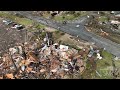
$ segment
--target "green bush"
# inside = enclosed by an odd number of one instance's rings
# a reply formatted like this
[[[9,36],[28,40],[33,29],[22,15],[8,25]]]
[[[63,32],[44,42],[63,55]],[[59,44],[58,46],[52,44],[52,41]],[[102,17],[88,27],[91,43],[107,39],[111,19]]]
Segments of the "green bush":
[[[46,36],[46,32],[42,32],[41,35],[42,39],[43,38]]]

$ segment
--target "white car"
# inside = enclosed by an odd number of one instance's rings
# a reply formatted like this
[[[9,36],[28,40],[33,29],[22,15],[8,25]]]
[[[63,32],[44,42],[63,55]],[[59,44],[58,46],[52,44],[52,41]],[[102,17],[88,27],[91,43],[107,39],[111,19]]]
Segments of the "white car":
[[[18,24],[14,25],[14,26],[10,28],[14,28],[17,29],[23,26],[21,25],[16,25]]]
[[[10,20],[3,20],[3,24],[4,23],[7,25],[14,23]]]
[[[88,16],[87,14],[87,18],[90,18],[89,14]]]
[[[81,25],[76,25],[76,27],[79,27]]]

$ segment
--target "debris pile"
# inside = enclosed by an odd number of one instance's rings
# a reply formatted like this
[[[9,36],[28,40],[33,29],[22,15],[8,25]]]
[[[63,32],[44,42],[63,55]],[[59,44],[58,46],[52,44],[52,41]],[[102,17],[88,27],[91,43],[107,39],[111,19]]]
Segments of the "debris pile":
[[[2,56],[1,55],[0,66],[0,78],[7,79],[67,79],[74,78],[75,75],[77,75],[76,79],[77,78],[81,78],[80,75],[84,72],[85,68],[85,63],[83,59],[84,55],[89,56],[90,59],[95,51],[94,52],[91,46],[91,50],[85,49],[79,51],[75,49],[68,46],[56,43],[53,43],[51,40],[51,36],[47,33],[46,32],[46,37],[44,38],[40,48],[39,49],[34,42],[32,46],[28,43],[21,44],[21,43],[16,45],[16,46],[9,48],[9,51]],[[102,58],[99,53],[97,57],[97,58],[101,59]],[[93,52],[91,55],[90,52]]]

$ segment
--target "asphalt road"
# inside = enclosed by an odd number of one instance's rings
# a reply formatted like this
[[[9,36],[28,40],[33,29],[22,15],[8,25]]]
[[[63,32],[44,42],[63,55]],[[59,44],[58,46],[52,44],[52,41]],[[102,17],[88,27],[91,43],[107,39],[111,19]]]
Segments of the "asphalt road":
[[[33,16],[30,11],[13,11],[10,13],[18,13],[22,15],[27,17],[28,18],[32,20],[34,20],[42,24],[58,29],[59,26],[60,28],[60,30],[69,34],[80,37],[82,39],[88,41],[92,43],[94,43],[101,48],[104,48],[109,52],[118,57],[120,57],[120,45],[109,40],[102,37],[96,35],[92,33],[88,32],[84,26],[84,25],[86,21],[87,19],[88,21],[87,17],[85,18],[84,16],[83,19],[78,21],[79,22],[69,23],[65,25],[61,24],[63,23],[56,22],[51,20],[36,16]],[[80,26],[78,28],[75,26],[79,23]]]

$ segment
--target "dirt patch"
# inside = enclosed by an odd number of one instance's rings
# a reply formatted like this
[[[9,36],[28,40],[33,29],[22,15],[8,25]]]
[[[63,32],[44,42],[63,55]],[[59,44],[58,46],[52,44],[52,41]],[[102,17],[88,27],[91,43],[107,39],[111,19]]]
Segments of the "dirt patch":
[[[8,25],[3,24],[1,20],[2,20],[0,17],[0,51],[1,53],[6,51],[9,47],[15,46],[16,43],[21,43],[25,42],[25,35],[26,31],[24,30],[20,30],[20,31],[16,29],[13,29]]]
[[[58,31],[56,29],[49,27],[45,27],[45,30],[49,32],[53,32]]]
[[[75,37],[68,34],[66,34],[62,36],[58,39],[58,41],[62,40],[61,41],[67,44],[74,45],[81,49],[86,47],[86,48],[91,45],[90,43],[86,42]]]

